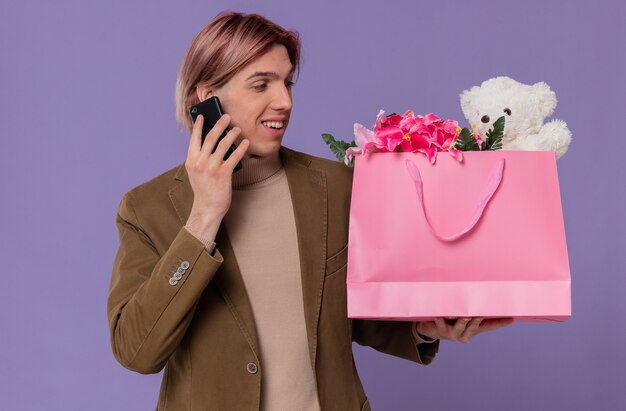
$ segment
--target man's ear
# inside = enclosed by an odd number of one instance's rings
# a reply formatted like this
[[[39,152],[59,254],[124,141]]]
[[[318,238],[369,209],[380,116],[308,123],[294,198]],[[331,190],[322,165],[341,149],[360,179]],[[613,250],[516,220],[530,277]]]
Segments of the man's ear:
[[[198,99],[200,102],[204,101],[212,96],[213,96],[213,92],[209,87],[205,85],[200,84],[196,86],[196,92]]]

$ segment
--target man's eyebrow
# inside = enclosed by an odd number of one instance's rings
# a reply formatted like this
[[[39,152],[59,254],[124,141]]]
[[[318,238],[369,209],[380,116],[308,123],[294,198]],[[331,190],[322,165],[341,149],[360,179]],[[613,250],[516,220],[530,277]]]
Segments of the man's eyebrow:
[[[281,77],[275,72],[256,72],[246,79],[246,81],[258,77],[268,77],[273,79],[277,79]],[[293,69],[288,73],[287,77],[289,77],[293,75],[294,74],[294,70]]]

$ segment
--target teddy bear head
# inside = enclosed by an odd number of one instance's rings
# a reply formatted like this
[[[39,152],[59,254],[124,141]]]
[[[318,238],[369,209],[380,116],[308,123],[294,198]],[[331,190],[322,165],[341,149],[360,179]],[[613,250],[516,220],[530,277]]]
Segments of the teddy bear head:
[[[543,81],[532,85],[527,85],[506,77],[497,77],[485,81],[479,86],[475,86],[463,92],[460,97],[462,110],[467,120],[476,127],[476,131],[483,137],[492,126],[494,122],[501,116],[505,116],[505,125],[503,141],[507,142],[515,140],[519,136],[525,136],[539,133],[545,118],[552,114],[557,104],[556,94]]]

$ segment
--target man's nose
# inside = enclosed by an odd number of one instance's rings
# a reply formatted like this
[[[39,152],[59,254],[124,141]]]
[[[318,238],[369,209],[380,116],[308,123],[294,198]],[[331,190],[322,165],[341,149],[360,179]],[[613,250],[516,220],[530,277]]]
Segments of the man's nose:
[[[278,88],[272,102],[272,108],[277,111],[287,111],[291,110],[292,106],[292,99],[290,90],[287,86],[283,86]]]

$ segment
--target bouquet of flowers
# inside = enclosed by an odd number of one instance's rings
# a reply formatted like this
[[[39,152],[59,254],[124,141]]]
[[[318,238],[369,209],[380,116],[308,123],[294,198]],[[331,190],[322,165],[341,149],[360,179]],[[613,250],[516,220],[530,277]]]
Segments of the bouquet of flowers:
[[[358,123],[354,123],[354,133],[355,139],[350,143],[336,139],[330,134],[326,133],[322,134],[323,140],[329,145],[332,152],[349,167],[353,167],[355,154],[363,155],[369,152],[420,152],[427,156],[432,165],[436,162],[437,152],[446,151],[459,161],[463,160],[462,151],[497,150],[502,148],[502,139],[505,122],[504,116],[498,119],[484,137],[476,133],[474,124],[471,131],[465,127],[461,129],[456,120],[444,120],[432,113],[424,116],[416,115],[409,109],[401,116],[394,113],[387,116],[382,109],[378,115],[372,131]]]

